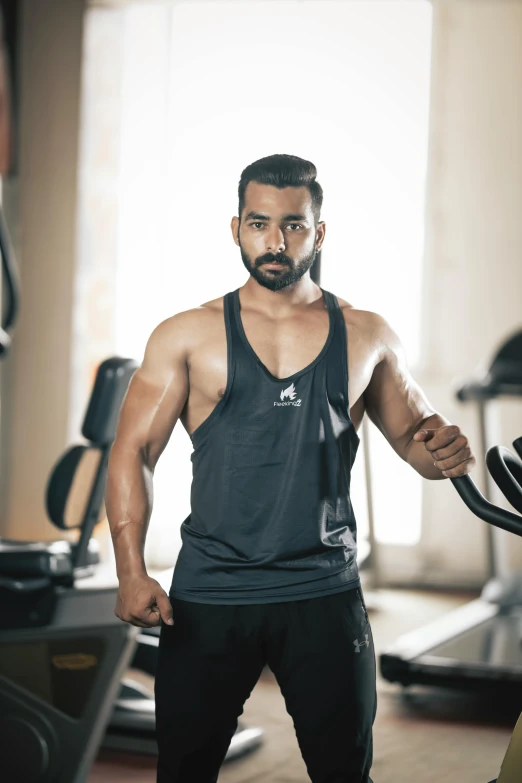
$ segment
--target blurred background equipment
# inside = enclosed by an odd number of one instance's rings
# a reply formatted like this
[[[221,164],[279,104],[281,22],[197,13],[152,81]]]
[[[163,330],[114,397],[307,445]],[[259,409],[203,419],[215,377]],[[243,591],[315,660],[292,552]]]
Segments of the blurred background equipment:
[[[485,470],[489,472],[504,495],[517,510],[517,514],[494,505],[485,499],[477,489],[469,475],[456,479],[452,479],[453,484],[468,507],[475,515],[492,525],[494,530],[502,529],[522,537],[522,437],[518,437],[513,443],[515,454],[505,448],[497,446],[488,450],[485,463]],[[489,783],[518,783],[522,766],[522,715],[518,720],[502,764],[499,777]],[[503,694],[498,689],[494,692],[497,699]]]
[[[380,656],[381,674],[385,679],[405,685],[420,684],[488,691],[496,696],[509,696],[517,692],[522,702],[522,572],[510,573],[506,536],[498,528],[489,527],[487,540],[490,577],[483,589],[480,597],[431,623],[401,637]],[[491,440],[487,427],[486,404],[501,397],[522,398],[522,330],[506,339],[499,348],[483,374],[462,385],[456,392],[458,401],[476,403],[478,413],[480,438],[477,453],[479,466]],[[493,501],[491,476],[484,463],[482,467],[486,499]],[[504,479],[503,488],[505,494],[514,506],[514,500],[510,495]]]
[[[484,467],[485,471],[490,473],[501,491],[519,513],[515,514],[491,503],[480,493],[469,475],[451,481],[470,510],[477,516],[490,524],[493,530],[506,530],[518,536],[522,536],[522,437],[512,441],[516,454],[500,446],[495,446],[488,450]],[[502,765],[499,777],[489,783],[518,783],[522,766],[522,715],[517,722]],[[495,693],[496,699],[503,694],[497,689]]]
[[[92,535],[95,526],[104,516],[103,501],[108,457],[115,433],[120,406],[136,364],[130,360],[111,359],[100,366],[82,430],[88,444],[71,447],[56,464],[50,476],[47,494],[47,511],[50,521],[61,530],[79,529],[79,539],[72,544],[69,539],[47,542],[0,540],[0,744],[3,778],[10,781],[76,783],[85,781],[95,756],[120,685],[120,679],[133,651],[137,629],[120,621],[114,613],[118,586],[100,587],[91,579],[99,562],[99,547]]]
[[[8,42],[14,47],[16,18],[15,4],[4,0],[0,5],[0,178],[5,176],[11,171],[13,154],[12,111],[12,93],[11,84],[13,68],[12,63],[13,53],[9,51]],[[0,292],[3,301],[0,300],[0,360],[6,355],[10,347],[12,334],[18,315],[20,293],[19,275],[13,248],[8,231],[0,199],[0,251],[1,259]]]

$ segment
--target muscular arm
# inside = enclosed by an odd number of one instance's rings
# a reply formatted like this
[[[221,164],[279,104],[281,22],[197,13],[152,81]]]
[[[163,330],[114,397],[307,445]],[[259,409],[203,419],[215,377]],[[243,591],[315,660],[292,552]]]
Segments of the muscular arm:
[[[407,365],[404,350],[398,337],[386,321],[379,315],[371,313],[371,331],[378,343],[380,360],[374,369],[370,383],[364,393],[365,406],[370,419],[383,434],[397,454],[426,479],[445,479],[440,470],[434,466],[432,457],[426,449],[423,442],[413,441],[415,433],[424,428],[435,429],[451,423],[433,409],[422,390],[410,374]]]
[[[181,314],[162,322],[150,336],[141,368],[137,370],[132,379],[121,409],[116,436],[110,455],[105,499],[106,509],[116,556],[118,578],[134,577],[145,574],[144,545],[152,508],[154,468],[168,441],[187,399],[189,386],[186,359],[187,336],[183,326],[184,322]]]

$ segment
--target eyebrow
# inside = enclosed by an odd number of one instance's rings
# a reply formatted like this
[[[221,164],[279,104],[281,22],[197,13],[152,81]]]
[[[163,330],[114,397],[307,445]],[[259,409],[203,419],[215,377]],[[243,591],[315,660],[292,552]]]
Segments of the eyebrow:
[[[249,219],[257,220],[261,220],[268,221],[271,219],[267,214],[250,211],[245,217],[245,220],[251,220]],[[296,220],[300,221],[309,222],[306,216],[299,214],[288,214],[283,217],[283,221]]]

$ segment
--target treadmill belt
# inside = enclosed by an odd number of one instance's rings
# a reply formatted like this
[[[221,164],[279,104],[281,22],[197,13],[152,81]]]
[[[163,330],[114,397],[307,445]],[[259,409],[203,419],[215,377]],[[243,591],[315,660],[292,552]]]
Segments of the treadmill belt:
[[[443,658],[464,661],[470,664],[511,668],[519,668],[522,676],[522,617],[515,615],[497,615],[455,638],[429,649],[419,659],[434,658]]]

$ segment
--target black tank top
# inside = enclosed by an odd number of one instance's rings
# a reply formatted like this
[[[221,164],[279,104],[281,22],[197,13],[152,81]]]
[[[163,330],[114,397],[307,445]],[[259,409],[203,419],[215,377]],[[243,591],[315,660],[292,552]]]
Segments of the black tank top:
[[[190,514],[181,525],[182,545],[176,562],[170,596],[188,601],[219,604],[269,603],[318,597],[360,586],[356,556],[356,523],[350,499],[350,473],[360,441],[349,416],[346,326],[336,297],[323,289],[330,325],[327,341],[314,361],[288,378],[278,379],[268,371],[249,344],[241,322],[239,288],[223,297],[227,345],[227,382],[224,395],[205,421],[191,434],[193,473]]]

